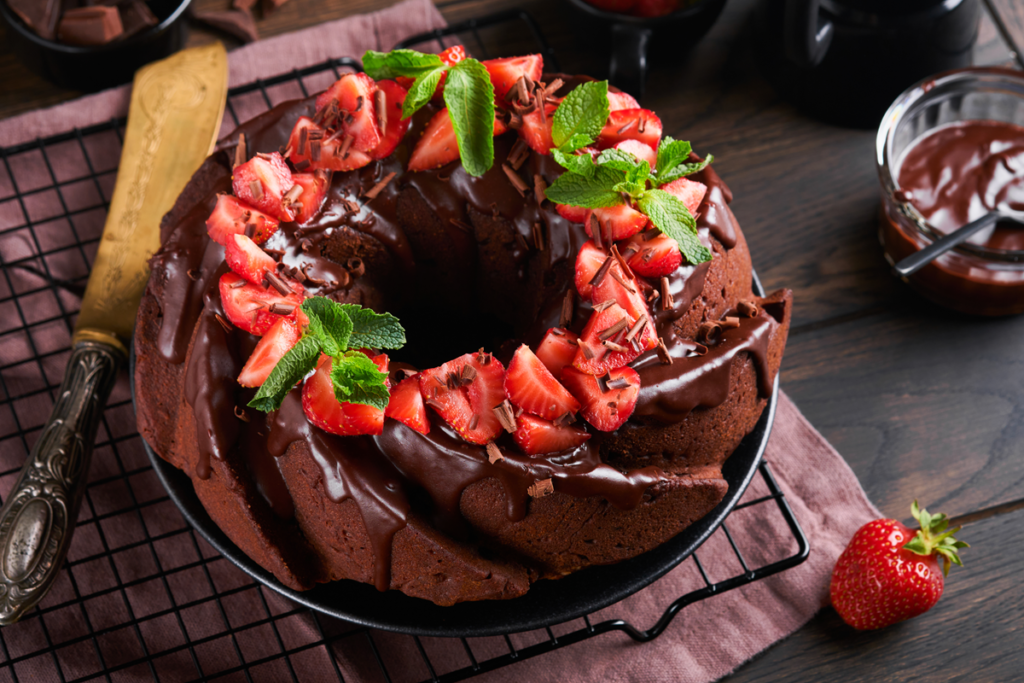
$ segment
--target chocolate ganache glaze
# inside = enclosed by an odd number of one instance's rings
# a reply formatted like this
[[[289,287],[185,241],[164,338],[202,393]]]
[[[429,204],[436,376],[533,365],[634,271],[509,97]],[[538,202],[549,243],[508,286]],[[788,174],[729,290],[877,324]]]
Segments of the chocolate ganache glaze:
[[[207,193],[175,226],[164,226],[163,245],[153,259],[153,270],[164,279],[157,291],[161,315],[157,347],[167,363],[185,363],[184,397],[194,417],[200,457],[194,473],[203,480],[210,476],[210,461],[238,449],[262,497],[279,518],[291,519],[295,509],[277,462],[294,444],[305,443],[321,473],[324,490],[333,502],[355,500],[372,544],[375,586],[384,591],[390,584],[392,538],[406,525],[414,500],[429,499],[429,515],[437,526],[460,536],[468,533],[458,511],[463,492],[471,485],[489,477],[501,483],[510,522],[525,518],[532,485],[550,479],[554,491],[581,498],[599,496],[623,511],[635,508],[651,486],[671,476],[654,466],[624,472],[601,461],[598,438],[570,451],[539,457],[520,455],[507,433],[497,441],[505,457],[492,463],[484,448],[465,442],[431,412],[431,432],[424,436],[393,420],[386,420],[383,433],[375,437],[338,437],[312,427],[304,416],[299,389],[291,391],[280,410],[266,416],[250,409],[239,413],[254,393],[235,381],[257,338],[224,325],[217,281],[226,270],[223,247],[208,239],[203,226],[221,192],[230,192],[232,139],[223,141],[201,172]],[[499,166],[517,140],[514,132],[495,139],[495,167],[476,179],[456,164],[422,173],[404,173],[409,153],[436,107],[421,109],[394,155],[353,172],[334,174],[322,210],[308,225],[283,224],[264,247],[278,252],[286,268],[296,268],[308,295],[323,295],[372,307],[398,302],[387,310],[401,314],[402,301],[422,301],[422,295],[407,292],[425,278],[468,287],[496,276],[476,266],[477,250],[489,245],[472,231],[484,224],[505,226],[513,236],[508,245],[496,245],[499,258],[510,259],[519,282],[536,281],[542,297],[528,304],[528,316],[506,320],[519,334],[504,349],[538,341],[548,328],[557,326],[578,250],[587,238],[582,226],[564,220],[549,202],[541,204],[517,191]],[[667,278],[674,305],[654,310],[658,335],[665,340],[673,364],[663,364],[654,352],[646,352],[633,363],[643,383],[635,414],[663,423],[678,422],[696,407],[716,407],[727,398],[732,362],[744,351],[755,361],[760,397],[770,395],[772,378],[765,361],[769,338],[780,322],[763,311],[726,331],[704,356],[693,356],[672,327],[701,295],[711,264],[681,267]],[[727,251],[737,245],[737,230],[727,205],[732,193],[710,167],[693,177],[709,186],[697,219],[700,238],[711,249],[714,240]],[[285,144],[298,117],[313,115],[315,98],[284,103],[238,128],[251,152],[277,150]],[[444,246],[466,267],[464,274],[435,271],[429,259],[413,257],[430,248],[414,231],[405,199],[414,189],[449,240]],[[366,263],[367,277],[353,278],[329,245],[338,231],[384,246],[390,259],[377,258],[370,247],[357,253]],[[562,170],[550,157],[531,152],[519,171],[522,177],[552,183]],[[570,328],[580,332],[592,308],[579,301]],[[366,191],[391,172],[397,177],[372,199],[364,198]],[[465,310],[498,315],[477,298]],[[465,352],[455,339],[448,344],[451,355]],[[542,244],[535,244],[536,225],[541,226]],[[562,272],[561,282],[549,276],[551,272]],[[516,291],[506,293],[515,304]]]

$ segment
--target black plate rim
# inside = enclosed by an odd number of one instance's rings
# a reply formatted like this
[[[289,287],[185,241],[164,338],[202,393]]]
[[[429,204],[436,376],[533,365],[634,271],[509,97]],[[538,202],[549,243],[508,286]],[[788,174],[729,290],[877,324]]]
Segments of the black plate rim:
[[[755,427],[742,441],[723,466],[723,476],[730,484],[725,498],[710,513],[655,549],[617,564],[590,567],[560,579],[535,582],[525,596],[511,600],[462,603],[442,608],[424,599],[412,598],[397,591],[378,592],[370,585],[347,580],[337,581],[303,592],[290,589],[244,554],[213,522],[204,509],[187,475],[159,457],[144,439],[140,439],[160,481],[188,523],[223,556],[255,580],[291,600],[316,611],[364,627],[423,637],[488,637],[540,629],[582,617],[609,606],[646,587],[668,573],[695,552],[723,522],[748,487],[761,462],[772,428],[778,401],[779,379],[776,375],[771,396]],[[325,603],[325,599],[336,598],[338,588],[381,604],[368,614]],[[135,403],[135,355],[133,346],[129,359],[132,399]],[[753,273],[754,293],[765,296],[757,275]],[[536,603],[541,603],[540,611],[529,609]]]

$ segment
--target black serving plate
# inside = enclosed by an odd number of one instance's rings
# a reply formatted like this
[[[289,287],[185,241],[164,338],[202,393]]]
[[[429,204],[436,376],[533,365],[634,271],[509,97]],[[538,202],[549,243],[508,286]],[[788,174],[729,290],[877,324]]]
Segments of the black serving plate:
[[[725,497],[715,509],[666,543],[637,557],[612,565],[590,567],[557,580],[543,580],[533,584],[526,595],[510,600],[461,603],[450,607],[441,607],[422,599],[409,597],[397,591],[378,592],[372,585],[346,580],[321,585],[301,593],[284,586],[235,546],[210,518],[195,493],[190,478],[162,459],[146,444],[147,453],[159,478],[186,519],[214,548],[255,579],[292,600],[323,613],[364,626],[413,635],[444,637],[482,637],[532,630],[579,618],[615,603],[653,583],[693,553],[722,523],[748,486],[759,465],[771,431],[778,399],[778,376],[772,394],[754,430],[746,436],[723,467],[723,475],[730,487]],[[754,290],[763,297],[763,290],[755,273]],[[130,370],[134,376],[134,351]]]

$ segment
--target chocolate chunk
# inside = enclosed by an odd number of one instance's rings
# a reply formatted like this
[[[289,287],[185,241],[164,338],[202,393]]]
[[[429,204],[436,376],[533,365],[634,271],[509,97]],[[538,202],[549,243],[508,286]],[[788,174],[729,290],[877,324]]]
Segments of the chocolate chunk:
[[[249,43],[257,41],[259,37],[255,22],[251,13],[245,9],[232,9],[234,10],[199,12],[195,12],[191,15],[196,21],[211,28],[221,31],[245,43]]]
[[[94,46],[106,44],[121,36],[124,32],[119,12],[116,7],[107,7],[96,6],[71,9],[64,13],[57,28],[57,35],[60,41],[71,45],[88,46]]]
[[[130,0],[122,2],[118,5],[125,38],[129,37],[157,25],[159,21],[143,0]]]
[[[60,17],[61,0],[7,0],[8,6],[28,27],[44,39],[51,40],[55,38],[57,25]]]

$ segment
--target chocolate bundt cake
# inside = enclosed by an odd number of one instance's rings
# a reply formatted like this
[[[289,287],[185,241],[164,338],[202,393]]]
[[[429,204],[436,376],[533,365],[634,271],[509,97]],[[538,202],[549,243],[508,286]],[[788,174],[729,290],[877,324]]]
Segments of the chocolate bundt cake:
[[[453,110],[448,88],[463,87],[477,62],[447,50],[438,68],[448,76],[410,117],[402,104],[421,84],[422,74],[386,71],[387,55],[366,56],[368,74],[348,74],[321,96],[287,102],[250,121],[218,144],[165,217],[135,332],[137,417],[140,432],[156,453],[188,475],[211,518],[244,552],[293,590],[345,578],[444,604],[522,596],[533,582],[636,556],[664,542],[712,510],[728,491],[721,466],[757,421],[771,393],[787,339],[792,295],[784,290],[761,299],[752,294],[750,254],[729,204],[732,195],[715,171],[686,147],[672,179],[659,119],[611,88],[597,129],[555,155],[567,114],[557,109],[582,84],[608,87],[588,78],[542,74],[539,56],[484,62],[494,93],[493,164],[483,168],[458,150],[475,144]],[[623,158],[634,182],[601,201],[556,204],[567,154],[580,166],[579,178],[600,176]],[[673,233],[652,202],[658,197],[694,223],[691,236]],[[342,369],[371,378],[354,394]],[[286,375],[301,355],[299,376]],[[404,329],[407,344],[390,343]]]

